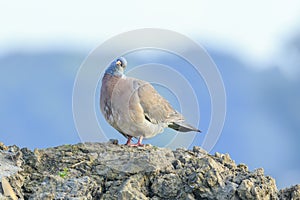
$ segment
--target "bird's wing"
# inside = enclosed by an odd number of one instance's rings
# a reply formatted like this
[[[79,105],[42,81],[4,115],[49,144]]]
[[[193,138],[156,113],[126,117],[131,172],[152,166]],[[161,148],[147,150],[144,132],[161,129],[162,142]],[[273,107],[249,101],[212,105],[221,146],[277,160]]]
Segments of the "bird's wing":
[[[143,110],[145,118],[146,119],[152,123],[156,124],[161,123],[170,123],[178,121],[182,121],[184,120],[183,116],[174,109],[172,107],[169,102],[165,99],[156,91],[152,85],[147,82],[141,80],[135,79],[134,78],[133,84],[136,91],[139,99],[139,103]]]

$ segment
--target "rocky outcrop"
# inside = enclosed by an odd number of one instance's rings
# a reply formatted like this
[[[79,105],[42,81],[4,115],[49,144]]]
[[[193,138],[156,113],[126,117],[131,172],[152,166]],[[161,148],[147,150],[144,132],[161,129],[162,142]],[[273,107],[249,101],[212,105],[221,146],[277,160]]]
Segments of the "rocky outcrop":
[[[68,145],[45,149],[37,149],[32,152],[26,148],[20,149],[16,146],[7,147],[0,143],[0,176],[1,180],[0,199],[71,199],[75,200],[94,199],[150,199],[154,200],[159,199],[235,199],[300,199],[300,185],[278,191],[273,178],[264,175],[263,169],[249,171],[246,165],[242,164],[237,165],[227,154],[220,154],[210,155],[199,147],[194,147],[193,150],[179,149],[173,150],[149,146],[135,148],[117,144],[117,140],[106,143],[91,143]]]

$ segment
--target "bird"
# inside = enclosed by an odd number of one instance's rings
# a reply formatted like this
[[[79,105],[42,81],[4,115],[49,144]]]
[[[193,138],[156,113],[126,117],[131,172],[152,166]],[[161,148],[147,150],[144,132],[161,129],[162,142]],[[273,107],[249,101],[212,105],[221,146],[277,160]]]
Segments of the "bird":
[[[107,122],[120,133],[128,139],[125,145],[132,146],[144,146],[141,141],[145,138],[151,138],[164,131],[164,129],[168,127],[181,132],[188,132],[190,131],[201,132],[199,129],[192,126],[185,122],[183,115],[176,111],[166,99],[159,94],[151,84],[143,80],[141,80],[131,77],[127,77],[124,73],[128,63],[124,57],[119,57],[110,63],[103,76],[100,94],[100,108],[103,115]],[[137,143],[131,143],[133,137],[138,139]]]

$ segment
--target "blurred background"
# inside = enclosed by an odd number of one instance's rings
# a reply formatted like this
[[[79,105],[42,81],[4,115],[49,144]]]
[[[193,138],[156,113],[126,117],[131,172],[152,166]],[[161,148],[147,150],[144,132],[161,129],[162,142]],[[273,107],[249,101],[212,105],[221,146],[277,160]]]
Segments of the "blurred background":
[[[76,74],[81,64],[91,51],[106,40],[120,33],[134,29],[150,27],[168,29],[184,34],[203,46],[217,65],[224,82],[227,98],[227,114],[224,128],[221,137],[211,153],[217,152],[228,153],[238,163],[246,163],[251,170],[261,167],[265,168],[265,174],[270,175],[276,179],[278,188],[286,187],[300,182],[300,71],[300,2],[295,0],[279,1],[263,1],[254,0],[249,2],[230,0],[222,2],[218,1],[190,1],[186,3],[167,0],[140,1],[136,0],[120,1],[109,1],[102,3],[95,1],[80,2],[55,0],[48,2],[34,0],[22,1],[0,1],[0,141],[8,145],[16,145],[32,149],[50,147],[68,143],[71,144],[80,142],[73,120],[72,107],[72,92]],[[201,103],[201,129],[205,131],[210,121],[204,116],[209,116],[209,100],[207,94]],[[173,60],[164,55],[156,56],[157,62],[172,64]],[[192,145],[201,145],[204,136],[197,136]],[[112,138],[118,137],[114,130],[107,128],[112,132]],[[126,141],[120,137],[121,143]]]

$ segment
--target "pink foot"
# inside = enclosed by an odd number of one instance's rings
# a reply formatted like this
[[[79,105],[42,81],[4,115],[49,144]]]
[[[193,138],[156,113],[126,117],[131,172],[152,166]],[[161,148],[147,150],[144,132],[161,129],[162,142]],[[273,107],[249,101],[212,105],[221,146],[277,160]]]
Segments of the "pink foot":
[[[131,142],[131,138],[133,137],[129,137],[126,143],[127,146],[138,147],[142,147],[145,145],[143,144],[142,143],[143,136],[140,136],[138,142],[136,144],[132,144]]]
[[[126,144],[127,146],[138,147],[143,147],[145,145],[143,144],[137,143],[135,144]]]

